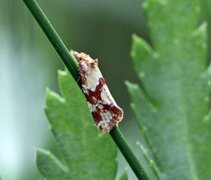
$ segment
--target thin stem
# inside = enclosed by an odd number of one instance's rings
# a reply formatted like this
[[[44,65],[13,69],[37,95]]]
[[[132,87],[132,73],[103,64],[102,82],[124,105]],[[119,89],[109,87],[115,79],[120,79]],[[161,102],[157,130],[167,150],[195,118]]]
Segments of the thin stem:
[[[138,179],[143,180],[147,180],[148,178],[143,169],[141,165],[136,157],[130,148],[126,140],[121,132],[118,127],[114,127],[110,132],[110,134],[113,140],[116,144],[123,155],[127,161],[133,171],[138,178]]]
[[[72,59],[68,50],[58,35],[48,19],[47,18],[35,0],[23,0],[26,5],[33,15],[53,46],[61,58],[63,62],[69,71],[76,81],[77,83],[78,79],[78,67],[77,63],[73,58]],[[129,164],[136,175],[138,179],[143,180],[148,179],[144,171],[139,162],[130,148],[127,142],[122,134],[118,128],[119,127],[115,127],[111,130],[110,134],[116,144]]]

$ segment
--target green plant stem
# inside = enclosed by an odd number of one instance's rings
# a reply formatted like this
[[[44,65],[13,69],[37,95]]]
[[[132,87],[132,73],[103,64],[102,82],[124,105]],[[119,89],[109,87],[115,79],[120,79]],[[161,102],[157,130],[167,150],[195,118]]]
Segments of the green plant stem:
[[[78,79],[78,66],[76,61],[71,57],[69,52],[51,24],[35,0],[23,0],[26,5],[33,15],[53,46],[61,58],[63,62],[69,71],[76,81],[77,83]],[[118,128],[119,127],[115,127],[110,133],[111,136],[118,147],[136,175],[138,179],[148,179],[144,171],[139,162],[130,148],[128,144],[122,134]]]
[[[130,148],[126,140],[121,132],[118,127],[114,127],[110,132],[110,134],[113,140],[116,144],[123,155],[127,161],[131,168],[138,178],[139,179],[143,180],[147,180],[148,178],[145,173],[141,165],[136,157]]]

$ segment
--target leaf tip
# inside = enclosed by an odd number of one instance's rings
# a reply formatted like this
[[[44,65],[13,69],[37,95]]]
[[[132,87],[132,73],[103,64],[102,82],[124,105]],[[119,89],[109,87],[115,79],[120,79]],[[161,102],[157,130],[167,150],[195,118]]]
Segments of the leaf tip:
[[[34,147],[35,151],[36,149],[37,154],[49,154],[50,152],[41,148]]]
[[[134,90],[132,89],[137,89],[138,87],[138,85],[134,83],[132,83],[129,81],[125,81],[125,84],[129,91]]]
[[[36,151],[36,161],[38,168],[39,166],[39,165],[43,159],[44,158],[47,156],[50,156],[51,155],[50,151],[45,150],[41,148],[37,148],[35,149]]]
[[[48,88],[46,88],[45,98],[45,102],[44,109],[45,113],[48,114],[48,111],[49,107],[55,106],[57,103],[61,104],[65,103],[65,99],[63,98],[59,95],[53,91]]]
[[[47,87],[45,91],[45,96],[44,100],[45,99],[44,109],[46,112],[48,105],[48,104],[50,97],[51,90]]]
[[[128,87],[128,85],[129,87],[131,83],[127,80],[123,83]]]
[[[193,30],[192,36],[194,40],[194,42],[197,42],[197,40],[199,45],[201,46],[198,46],[202,49],[206,49],[207,47],[207,38],[208,40],[207,35],[207,22],[203,22],[194,32]]]
[[[52,92],[48,87],[47,87],[45,91],[45,102],[47,103],[49,100],[51,96]]]
[[[148,9],[149,5],[147,1],[144,1],[142,4],[142,8],[146,11]]]
[[[128,167],[125,167],[124,170],[118,180],[128,180]]]
[[[153,52],[153,51],[151,47],[145,40],[134,34],[132,36],[132,44],[131,53],[131,57],[135,59],[144,60],[148,58],[150,56],[152,56]]]
[[[67,76],[67,73],[69,73],[65,70],[59,70],[61,69],[57,70],[57,73],[59,77],[62,76]]]

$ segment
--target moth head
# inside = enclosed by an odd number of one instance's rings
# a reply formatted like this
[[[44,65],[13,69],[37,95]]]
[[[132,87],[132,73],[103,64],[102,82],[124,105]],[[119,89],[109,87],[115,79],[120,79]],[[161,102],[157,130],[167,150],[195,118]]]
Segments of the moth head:
[[[93,69],[97,67],[98,65],[98,59],[92,59],[88,54],[82,53],[84,52],[79,53],[76,51],[72,51],[73,56],[76,58],[80,65],[81,64],[86,65],[88,69],[89,68],[93,68]]]

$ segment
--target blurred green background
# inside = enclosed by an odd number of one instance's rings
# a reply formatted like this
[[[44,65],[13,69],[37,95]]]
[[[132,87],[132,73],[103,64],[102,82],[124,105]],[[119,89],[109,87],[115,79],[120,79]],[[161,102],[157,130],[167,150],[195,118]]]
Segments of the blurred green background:
[[[57,69],[64,69],[60,59],[24,4],[21,0],[17,1],[0,0],[0,100],[0,174],[2,179],[9,180],[36,179],[39,175],[36,168],[35,161],[35,152],[36,147],[48,148],[55,145],[43,110],[44,104],[45,91],[46,87],[58,92],[57,81]],[[63,40],[67,47],[79,51],[83,51],[89,54],[94,58],[99,59],[101,69],[114,96],[118,103],[125,111],[125,118],[120,127],[127,136],[131,144],[135,144],[135,142],[141,138],[138,131],[135,126],[129,107],[129,97],[124,84],[125,79],[133,82],[137,82],[130,58],[131,35],[135,33],[150,42],[150,39],[144,14],[141,8],[142,0],[118,0],[114,1],[110,0],[105,1],[99,0],[63,0],[59,1],[53,0],[38,1],[38,2]],[[210,0],[201,1],[203,13],[198,23],[207,20],[208,24],[208,37],[211,32],[209,25],[211,21],[211,4]],[[208,38],[209,53],[211,50],[211,39]],[[121,160],[121,167],[125,166],[124,160]],[[207,59],[209,61],[211,54],[210,52]]]

